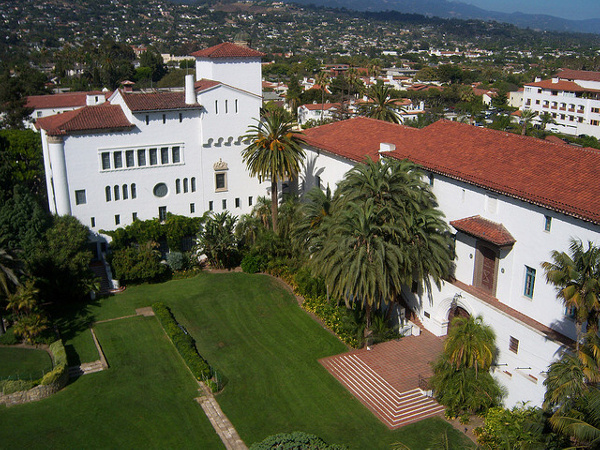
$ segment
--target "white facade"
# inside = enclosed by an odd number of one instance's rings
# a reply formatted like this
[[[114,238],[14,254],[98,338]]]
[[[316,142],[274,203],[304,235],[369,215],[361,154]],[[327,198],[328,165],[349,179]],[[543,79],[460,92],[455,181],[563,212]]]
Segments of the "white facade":
[[[437,336],[446,336],[452,310],[458,306],[473,316],[480,315],[495,330],[498,355],[494,375],[507,389],[506,406],[511,407],[522,401],[540,407],[545,391],[543,384],[548,366],[558,355],[565,343],[569,344],[576,337],[574,321],[568,316],[553,287],[546,282],[542,262],[551,260],[552,250],[568,251],[571,237],[600,244],[600,226],[557,211],[552,207],[532,203],[481,185],[478,180],[471,183],[440,174],[438,170],[428,171],[422,156],[412,150],[406,150],[407,154],[414,155],[424,167],[439,205],[449,223],[474,216],[498,229],[502,225],[516,241],[508,245],[496,245],[479,236],[456,229],[455,281],[445,281],[439,291],[435,286],[431,301],[426,292],[413,293],[408,287],[403,293],[404,302],[414,311],[425,328]],[[334,190],[347,171],[368,155],[377,159],[378,155],[402,158],[402,142],[427,143],[427,128],[414,132],[399,126],[396,141],[390,140],[390,134],[378,133],[378,126],[365,126],[353,119],[356,131],[352,137],[358,148],[369,148],[363,155],[358,149],[353,155],[339,154],[330,144],[335,141],[321,130],[314,140],[308,139],[306,166],[301,178],[300,188],[305,192],[317,185]],[[487,291],[482,290],[482,247],[487,247],[495,253],[493,260],[493,288]],[[471,135],[473,126],[452,123],[445,128],[456,127],[465,132],[464,141],[478,140],[491,130],[482,130],[480,138]],[[401,150],[377,154],[378,138],[394,143]],[[502,146],[503,133],[494,133],[494,138]],[[332,128],[331,136],[343,136],[344,132]],[[524,144],[533,144],[532,138],[525,138]],[[374,142],[367,147],[363,144],[370,139]],[[456,155],[460,154],[461,148],[456,146]],[[552,144],[543,144],[556,151]],[[451,164],[446,170],[453,171]]]
[[[248,86],[260,83],[260,60],[238,62],[235,73],[243,88],[235,87],[236,79],[229,77],[227,85],[219,80],[200,80],[194,85],[193,80],[188,80],[188,96],[184,91],[151,93],[115,91],[104,105],[92,106],[39,121],[42,137],[50,212],[75,216],[95,233],[128,225],[136,219],[164,218],[167,213],[198,217],[208,210],[219,212],[227,210],[236,215],[250,212],[258,197],[268,195],[269,183],[250,177],[239,153],[248,145],[241,139],[259,113],[262,97],[247,90]],[[218,60],[219,69],[212,72],[218,74],[223,62]]]
[[[555,123],[546,125],[546,129],[550,131],[579,136],[586,135],[600,138],[600,73],[596,72],[572,71],[563,71],[550,80],[537,80],[533,83],[526,84],[524,88],[522,110],[532,110],[541,115],[545,113],[550,114]]]

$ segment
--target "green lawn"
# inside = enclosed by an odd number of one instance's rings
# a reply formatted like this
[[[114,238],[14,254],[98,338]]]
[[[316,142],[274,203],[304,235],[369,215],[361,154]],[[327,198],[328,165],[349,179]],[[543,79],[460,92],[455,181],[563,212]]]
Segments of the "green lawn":
[[[26,380],[29,379],[37,379],[42,377],[44,373],[52,369],[53,365],[49,354],[45,350],[6,347],[0,347],[0,379],[4,379],[9,378],[13,379],[17,378]]]
[[[346,347],[301,310],[290,293],[269,277],[232,273],[228,274],[204,274],[192,279],[129,288],[122,294],[99,301],[76,313],[82,321],[101,320],[134,314],[136,308],[162,301],[171,307],[175,316],[195,338],[201,354],[227,378],[228,384],[217,399],[245,442],[251,444],[271,434],[298,430],[317,434],[329,442],[347,445],[351,448],[389,449],[391,443],[401,441],[412,449],[428,449],[433,439],[447,430],[454,449],[469,447],[471,443],[441,419],[431,419],[391,432],[319,365],[318,358],[346,351]],[[192,399],[195,395],[194,382],[172,348],[167,345],[155,318],[133,318],[95,325],[95,329],[111,368],[102,373],[81,377],[56,396],[38,403],[0,410],[0,442],[16,442],[15,447],[30,446],[37,439],[31,435],[38,429],[43,442],[51,442],[53,446],[90,446],[87,440],[108,434],[110,442],[92,442],[99,447],[181,447],[212,448],[217,445],[207,420]],[[82,327],[66,341],[78,353],[86,344],[79,336],[86,328]]]
[[[41,401],[8,408],[0,406],[0,448],[224,448],[200,406],[192,399],[197,396],[197,384],[166,337],[156,318],[137,317],[96,325],[95,330],[111,367],[105,371],[80,377],[54,396]]]

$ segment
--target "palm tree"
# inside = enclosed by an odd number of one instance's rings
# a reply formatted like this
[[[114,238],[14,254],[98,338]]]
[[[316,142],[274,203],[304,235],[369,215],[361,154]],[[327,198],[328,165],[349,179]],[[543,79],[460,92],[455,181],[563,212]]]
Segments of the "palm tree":
[[[299,247],[308,249],[309,252],[314,252],[315,246],[322,248],[322,240],[321,238],[324,234],[324,222],[331,216],[332,210],[332,195],[329,186],[324,193],[320,188],[315,186],[304,196],[303,202],[301,208],[301,216],[294,230],[294,239]]]
[[[209,217],[203,227],[199,241],[199,245],[205,253],[213,266],[218,269],[234,267],[239,262],[238,257],[238,243],[235,234],[235,228],[237,217],[233,216],[227,211],[215,214]]]
[[[18,285],[16,293],[9,295],[7,309],[12,309],[14,313],[22,316],[32,313],[36,306],[38,301],[37,297],[39,293],[39,289],[36,288],[33,280],[29,280],[22,284]]]
[[[550,113],[546,112],[545,112],[540,115],[541,130],[545,130],[547,125],[548,124],[552,124],[556,123],[556,122]]]
[[[594,389],[584,395],[582,399],[584,406],[582,412],[572,412],[569,414],[554,414],[549,420],[553,428],[558,432],[569,436],[579,444],[577,448],[598,448],[600,445],[600,390]]]
[[[521,124],[522,128],[521,131],[521,135],[526,135],[528,125],[530,124],[535,117],[539,114],[535,111],[531,110],[522,110],[521,113]]]
[[[570,246],[570,256],[564,252],[552,251],[552,262],[542,262],[547,281],[555,286],[559,297],[562,300],[566,308],[574,310],[577,332],[577,350],[579,350],[579,343],[581,339],[583,323],[587,322],[588,329],[598,331],[598,321],[600,314],[600,248],[594,246],[592,242],[588,242],[586,249],[580,240],[572,239]]]
[[[368,99],[367,103],[362,104],[359,109],[361,114],[367,117],[399,124],[400,120],[398,116],[398,112],[400,109],[397,104],[399,97],[396,91],[392,88],[381,83],[376,83],[369,88],[366,95]]]
[[[323,71],[316,75],[315,82],[319,86],[321,93],[321,115],[320,119],[322,123],[324,119],[324,95],[327,88],[327,84],[329,83],[330,78],[327,72]]]
[[[250,145],[242,151],[242,159],[246,163],[251,175],[271,180],[271,198],[273,231],[277,234],[278,196],[278,182],[287,178],[291,180],[295,179],[299,173],[301,164],[306,156],[301,146],[304,141],[299,133],[294,131],[295,124],[282,108],[268,112],[256,125],[251,125],[245,138],[251,141]]]
[[[12,287],[20,285],[16,274],[19,269],[19,262],[11,252],[4,248],[0,248],[0,301],[8,298],[11,294]],[[2,307],[0,307],[0,335],[5,332],[4,323],[2,315]]]
[[[495,353],[495,335],[491,327],[484,324],[481,316],[474,318],[455,317],[453,320],[452,326],[444,344],[444,351],[447,356],[449,362],[458,369],[462,367],[469,368],[474,368],[477,376],[478,370],[488,371],[492,364]]]

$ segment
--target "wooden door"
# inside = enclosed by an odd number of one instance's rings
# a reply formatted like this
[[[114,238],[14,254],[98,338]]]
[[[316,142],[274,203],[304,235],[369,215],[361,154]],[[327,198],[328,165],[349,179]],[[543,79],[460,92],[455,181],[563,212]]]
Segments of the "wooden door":
[[[481,283],[481,287],[488,292],[493,293],[495,292],[494,285],[495,285],[496,265],[496,255],[494,251],[486,247],[482,246],[480,250],[482,258]]]

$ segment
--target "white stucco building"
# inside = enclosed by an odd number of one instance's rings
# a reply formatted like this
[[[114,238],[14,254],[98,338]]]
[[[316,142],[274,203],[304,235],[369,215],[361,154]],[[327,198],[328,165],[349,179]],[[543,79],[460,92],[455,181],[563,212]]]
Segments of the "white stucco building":
[[[186,79],[185,89],[174,91],[132,92],[128,90],[117,90],[103,103],[39,119],[36,126],[41,130],[49,205],[52,213],[73,215],[97,233],[130,224],[136,219],[164,218],[168,212],[198,217],[208,210],[219,212],[227,210],[237,215],[250,212],[258,196],[268,195],[268,184],[250,176],[239,154],[246,145],[242,140],[254,118],[258,117],[261,104],[261,53],[244,46],[226,43],[192,54],[196,59],[196,81],[191,74]]]
[[[92,91],[88,92],[71,92],[59,93],[51,95],[42,95],[28,96],[25,108],[32,108],[33,110],[28,119],[24,123],[27,128],[35,129],[35,121],[38,119],[80,108],[84,106],[90,106],[104,103],[106,99],[111,93],[107,91]]]
[[[570,238],[575,238],[600,244],[600,185],[596,177],[600,170],[600,151],[584,149],[447,121],[440,121],[421,130],[363,118],[356,118],[306,130],[307,150],[306,169],[300,180],[300,189],[305,192],[316,185],[333,189],[349,169],[367,157],[407,158],[423,167],[446,219],[455,232],[456,271],[454,280],[444,282],[441,290],[434,289],[431,302],[425,292],[412,293],[409,286],[403,293],[403,301],[425,327],[437,336],[446,335],[451,317],[458,315],[482,315],[485,322],[493,327],[499,352],[494,374],[509,391],[504,403],[510,407],[521,401],[528,401],[533,405],[541,405],[545,389],[543,384],[548,366],[556,357],[563,344],[571,345],[575,336],[575,327],[552,286],[546,283],[541,263],[551,259],[551,250],[568,251]],[[565,171],[577,176],[565,176]]]
[[[573,135],[587,135],[600,138],[600,72],[581,71],[566,69],[561,71],[551,79],[545,80],[537,79],[532,83],[525,84],[523,95],[522,110],[534,110],[539,115],[549,113],[556,123],[546,125],[547,130]]]

